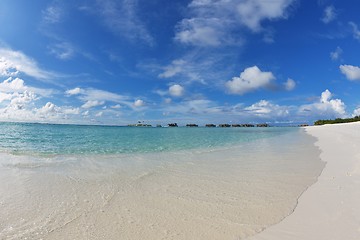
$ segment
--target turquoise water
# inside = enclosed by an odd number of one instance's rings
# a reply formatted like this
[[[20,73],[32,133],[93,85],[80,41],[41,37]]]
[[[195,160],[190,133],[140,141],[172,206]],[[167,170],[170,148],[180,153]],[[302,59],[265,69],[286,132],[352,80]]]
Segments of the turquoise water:
[[[128,127],[100,126],[60,125],[40,124],[18,123],[0,123],[0,151],[21,155],[34,154],[106,154],[129,153],[142,153],[171,151],[201,148],[210,148],[244,143],[260,139],[277,136],[293,131],[297,131],[297,128],[191,128],[182,127],[176,128],[150,128]]]
[[[0,239],[87,239],[119,239],[120,235],[124,240],[141,239],[155,240],[162,239],[185,240],[190,239],[244,239],[280,221],[292,212],[301,193],[315,181],[323,166],[319,159],[319,150],[313,145],[315,140],[301,129],[276,127],[270,128],[150,128],[61,125],[14,123],[0,123]]]

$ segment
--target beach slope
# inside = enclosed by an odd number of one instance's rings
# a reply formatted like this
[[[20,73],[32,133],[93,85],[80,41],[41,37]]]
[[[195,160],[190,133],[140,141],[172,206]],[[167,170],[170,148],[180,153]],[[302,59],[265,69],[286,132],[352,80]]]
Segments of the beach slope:
[[[359,203],[360,197],[360,123],[350,123],[346,124],[342,124],[307,127],[306,130],[308,134],[315,136],[318,140],[316,144],[322,152],[320,158],[327,163],[317,182],[313,185],[299,198],[298,205],[293,213],[278,224],[268,228],[259,234],[248,239],[255,240],[318,240],[322,239],[341,240],[356,240],[360,239],[360,207]]]

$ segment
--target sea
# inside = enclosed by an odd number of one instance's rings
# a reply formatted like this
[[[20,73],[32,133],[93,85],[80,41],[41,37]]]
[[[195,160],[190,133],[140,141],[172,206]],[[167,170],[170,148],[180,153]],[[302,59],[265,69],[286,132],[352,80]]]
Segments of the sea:
[[[305,128],[289,127],[222,128],[190,127],[134,127],[67,125],[24,123],[0,123],[0,239],[175,239],[207,239],[245,239],[279,222],[293,212],[302,193],[316,181],[324,166],[319,157],[320,151],[314,144],[316,139],[307,134]]]

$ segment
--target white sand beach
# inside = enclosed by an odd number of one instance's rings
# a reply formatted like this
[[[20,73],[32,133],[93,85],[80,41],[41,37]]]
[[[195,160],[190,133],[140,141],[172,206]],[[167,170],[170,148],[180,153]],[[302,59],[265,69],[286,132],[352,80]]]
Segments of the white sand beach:
[[[299,198],[298,205],[293,213],[278,224],[271,227],[256,236],[248,238],[251,240],[346,240],[356,240],[360,239],[360,207],[359,203],[360,197],[360,123],[351,123],[347,124],[342,124],[308,127],[305,129],[309,134],[319,139],[316,144],[322,152],[321,159],[327,163],[317,182],[313,185]]]

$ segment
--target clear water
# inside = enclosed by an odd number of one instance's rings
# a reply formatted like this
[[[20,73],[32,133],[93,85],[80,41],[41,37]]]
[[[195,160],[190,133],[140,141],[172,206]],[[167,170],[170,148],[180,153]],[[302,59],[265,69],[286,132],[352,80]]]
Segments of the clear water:
[[[155,240],[162,239],[185,240],[192,239],[205,240],[244,239],[280,221],[292,212],[300,195],[310,184],[314,183],[323,166],[318,157],[320,152],[313,145],[315,140],[299,128],[147,128],[34,124],[16,123],[0,123],[0,239],[41,239],[48,240],[72,239],[87,240],[91,239],[124,240],[142,239]]]
[[[25,123],[0,123],[0,151],[16,154],[91,154],[143,153],[169,151],[202,148],[210,148],[244,143],[260,139],[282,135],[292,131],[297,131],[297,128],[188,128],[184,127],[172,128],[150,128],[128,127],[92,126],[64,125],[31,124]]]

